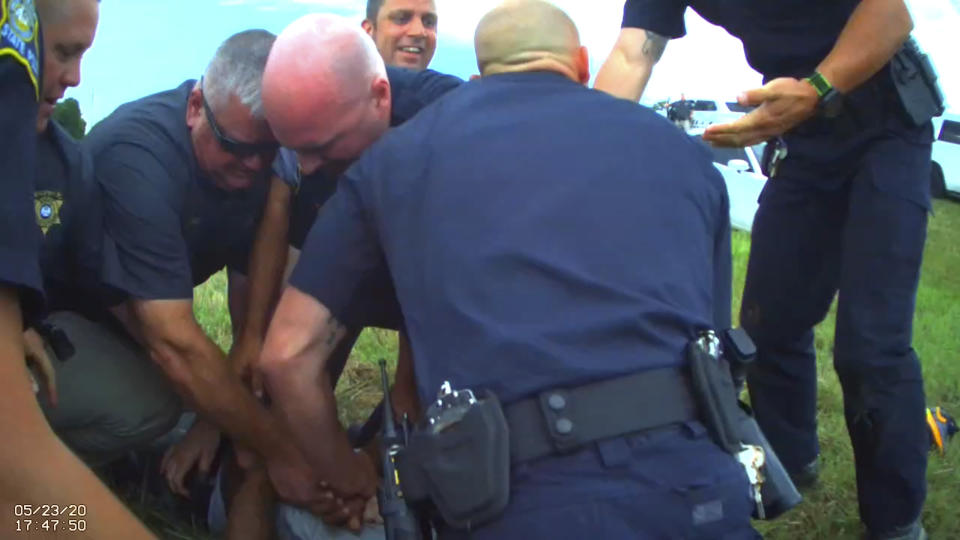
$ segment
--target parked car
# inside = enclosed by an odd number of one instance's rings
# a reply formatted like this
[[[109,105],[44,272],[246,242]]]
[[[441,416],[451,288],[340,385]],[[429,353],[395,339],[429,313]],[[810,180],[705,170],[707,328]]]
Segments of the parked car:
[[[744,114],[753,110],[753,107],[745,107],[734,101],[715,100],[705,99],[686,99],[686,103],[692,112],[690,129],[691,131],[703,129],[713,124],[733,121],[740,117]],[[671,102],[667,108],[675,105],[679,102]]]
[[[690,131],[690,135],[710,150],[713,157],[714,164],[725,180],[730,201],[730,215],[732,227],[746,231],[751,231],[753,219],[758,206],[757,201],[767,179],[761,171],[760,161],[766,143],[744,148],[724,148],[714,147],[702,141],[703,129]]]
[[[931,174],[931,192],[934,198],[950,197],[960,199],[960,114],[948,113],[933,119],[934,133],[935,139],[933,144],[932,153],[933,166]]]

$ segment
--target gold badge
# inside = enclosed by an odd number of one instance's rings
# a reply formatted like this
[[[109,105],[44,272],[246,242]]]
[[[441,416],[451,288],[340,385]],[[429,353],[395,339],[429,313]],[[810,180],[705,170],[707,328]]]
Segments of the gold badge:
[[[59,212],[63,202],[63,197],[59,192],[49,191],[40,191],[35,193],[35,210],[37,223],[45,236],[52,226],[61,224]]]

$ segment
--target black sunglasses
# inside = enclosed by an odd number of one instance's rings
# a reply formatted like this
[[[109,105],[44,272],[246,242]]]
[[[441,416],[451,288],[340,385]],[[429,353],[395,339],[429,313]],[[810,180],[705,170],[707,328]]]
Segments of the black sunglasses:
[[[203,90],[203,77],[201,77],[200,84],[201,88],[202,103],[205,113],[206,119],[212,130],[219,144],[223,150],[238,157],[247,157],[255,155],[262,155],[276,152],[278,145],[277,143],[252,143],[237,141],[225,135],[216,121],[212,111],[206,99]]]

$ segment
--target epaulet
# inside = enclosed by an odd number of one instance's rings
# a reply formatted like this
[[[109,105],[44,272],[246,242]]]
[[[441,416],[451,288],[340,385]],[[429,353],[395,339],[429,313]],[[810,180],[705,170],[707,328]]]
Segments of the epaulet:
[[[33,0],[0,0],[0,57],[10,56],[25,67],[27,71],[37,97],[39,101],[40,57],[39,24]]]

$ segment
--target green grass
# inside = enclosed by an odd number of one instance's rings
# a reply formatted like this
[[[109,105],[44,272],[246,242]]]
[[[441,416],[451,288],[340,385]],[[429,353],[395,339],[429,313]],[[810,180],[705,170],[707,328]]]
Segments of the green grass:
[[[960,413],[960,248],[960,204],[937,201],[930,220],[914,326],[914,344],[923,364],[928,404],[942,406],[955,413]],[[832,366],[834,306],[827,318],[816,330],[819,390],[818,415],[823,465],[820,486],[807,494],[803,504],[772,523],[757,523],[758,528],[768,539],[859,538],[862,532],[858,517],[851,449],[843,418],[840,388]],[[380,386],[375,360],[385,357],[393,363],[396,357],[397,342],[395,332],[367,329],[361,336],[351,356],[351,360],[337,390],[342,420],[350,422],[364,418],[380,398]],[[931,453],[928,475],[928,498],[923,521],[934,538],[960,538],[960,513],[953,507],[954,497],[960,494],[960,440],[956,440],[945,458]],[[196,290],[195,309],[199,321],[219,345],[226,349],[230,343],[230,330],[225,298],[226,280],[221,272]],[[735,231],[733,240],[734,272],[734,315],[736,320],[750,246],[749,235]],[[196,538],[177,532],[174,538]]]

